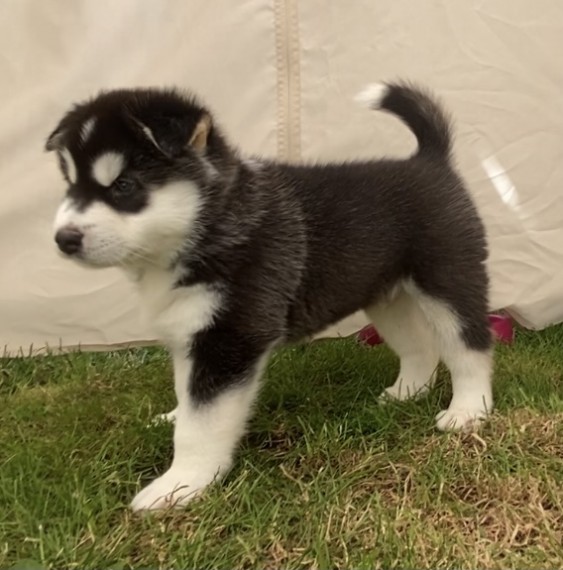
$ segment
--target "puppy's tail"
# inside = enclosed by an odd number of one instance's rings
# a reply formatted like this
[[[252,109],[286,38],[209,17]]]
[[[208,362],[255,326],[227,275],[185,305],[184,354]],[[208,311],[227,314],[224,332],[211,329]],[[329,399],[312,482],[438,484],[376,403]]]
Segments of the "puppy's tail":
[[[449,160],[452,148],[452,133],[449,117],[434,97],[417,87],[404,83],[381,83],[369,85],[355,97],[355,100],[373,109],[381,109],[395,114],[408,126],[415,136],[418,142],[418,155],[430,158],[435,158]]]

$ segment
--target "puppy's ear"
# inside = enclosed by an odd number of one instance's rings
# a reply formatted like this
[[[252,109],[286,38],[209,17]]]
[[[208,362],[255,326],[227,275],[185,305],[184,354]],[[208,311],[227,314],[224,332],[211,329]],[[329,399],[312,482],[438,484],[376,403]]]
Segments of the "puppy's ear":
[[[51,151],[59,150],[62,148],[63,144],[64,133],[61,125],[58,125],[56,129],[51,133],[47,139],[44,147],[46,151],[50,152]]]
[[[211,116],[204,111],[197,116],[190,114],[183,116],[168,116],[148,117],[143,120],[133,116],[134,122],[148,140],[165,155],[169,157],[177,157],[182,155],[189,146],[197,151],[203,153],[207,146],[208,137],[212,127]]]
[[[208,137],[211,130],[211,118],[209,114],[204,112],[193,130],[189,143],[195,150],[202,152],[206,149],[207,145]]]

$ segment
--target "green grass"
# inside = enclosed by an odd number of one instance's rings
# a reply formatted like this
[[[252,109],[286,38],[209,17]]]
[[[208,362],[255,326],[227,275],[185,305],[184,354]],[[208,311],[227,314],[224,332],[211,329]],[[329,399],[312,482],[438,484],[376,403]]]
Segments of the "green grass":
[[[155,515],[133,515],[126,506],[140,486],[167,468],[171,455],[171,426],[146,426],[152,417],[173,407],[171,371],[166,354],[161,349],[139,349],[106,354],[86,354],[0,361],[0,568],[157,568],[547,568],[563,568],[563,326],[539,333],[519,333],[515,346],[497,348],[495,387],[497,411],[478,435],[444,435],[434,430],[432,417],[449,401],[450,389],[445,372],[430,395],[420,401],[379,406],[375,399],[384,386],[393,382],[399,364],[385,347],[366,348],[349,341],[327,341],[277,352],[270,365],[256,414],[229,478],[183,510]]]

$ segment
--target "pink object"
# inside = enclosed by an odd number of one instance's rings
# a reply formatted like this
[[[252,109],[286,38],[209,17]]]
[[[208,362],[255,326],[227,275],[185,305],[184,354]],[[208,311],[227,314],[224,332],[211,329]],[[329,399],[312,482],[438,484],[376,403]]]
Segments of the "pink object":
[[[367,325],[358,332],[357,335],[359,341],[370,346],[378,345],[384,342],[382,338],[378,333],[375,328],[371,325]]]
[[[511,344],[514,340],[514,329],[512,319],[507,315],[497,314],[488,315],[492,331],[495,338],[502,343]]]
[[[508,344],[512,343],[514,339],[514,329],[512,321],[509,316],[500,314],[490,314],[489,318],[491,329],[495,338],[500,342]],[[369,346],[373,346],[384,343],[384,339],[379,334],[375,328],[371,325],[367,325],[356,334],[359,341]]]

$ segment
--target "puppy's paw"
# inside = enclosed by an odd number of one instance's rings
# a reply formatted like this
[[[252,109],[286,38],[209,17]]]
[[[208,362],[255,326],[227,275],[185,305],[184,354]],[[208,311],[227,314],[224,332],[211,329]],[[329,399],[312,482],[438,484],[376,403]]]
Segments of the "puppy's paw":
[[[157,510],[180,507],[185,505],[200,494],[209,484],[213,482],[215,475],[204,474],[195,470],[183,470],[172,467],[168,471],[144,488],[136,495],[131,504],[132,511]]]
[[[472,431],[478,429],[479,425],[487,418],[488,414],[486,410],[481,408],[472,409],[454,408],[449,408],[438,413],[436,417],[436,425],[439,430],[446,431]]]
[[[401,381],[385,389],[381,394],[378,399],[380,403],[385,403],[391,401],[404,401],[410,399],[415,399],[421,397],[428,392],[431,386],[430,384],[422,384],[416,383],[406,384]]]
[[[379,401],[383,403],[387,401],[401,401],[420,398],[426,394],[432,387],[436,378],[436,369],[431,373],[421,375],[419,370],[403,371],[392,386],[386,388],[380,396]]]
[[[158,425],[164,423],[169,423],[174,424],[176,419],[177,408],[169,412],[164,414],[160,414],[153,418],[148,426],[154,425]]]

